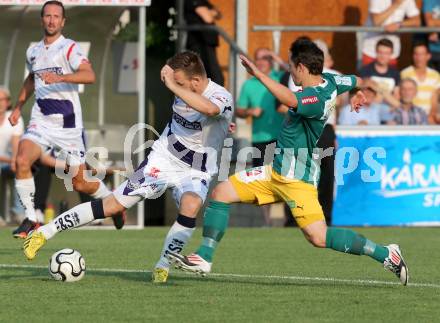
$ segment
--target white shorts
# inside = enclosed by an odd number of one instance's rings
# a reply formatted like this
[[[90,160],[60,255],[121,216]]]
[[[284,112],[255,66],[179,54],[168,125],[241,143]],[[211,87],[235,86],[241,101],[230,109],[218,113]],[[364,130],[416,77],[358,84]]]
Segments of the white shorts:
[[[152,150],[148,156],[130,177],[115,190],[113,194],[120,204],[127,208],[131,207],[143,199],[154,199],[159,197],[164,193],[167,188],[171,188],[173,192],[173,196],[178,207],[182,196],[186,192],[193,192],[200,196],[204,203],[208,192],[211,176],[207,173],[192,169],[190,166],[177,159],[167,151],[158,151]]]
[[[52,154],[55,158],[59,158],[71,166],[78,166],[85,163],[85,145],[83,131],[81,128],[77,129],[50,129],[32,122],[28,126],[21,140],[25,139],[30,140],[39,145],[45,154]]]

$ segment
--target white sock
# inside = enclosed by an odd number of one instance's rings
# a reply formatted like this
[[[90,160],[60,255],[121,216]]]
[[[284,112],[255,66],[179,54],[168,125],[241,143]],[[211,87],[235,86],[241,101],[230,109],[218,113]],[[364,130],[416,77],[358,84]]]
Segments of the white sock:
[[[92,202],[88,202],[76,206],[69,210],[63,213],[47,224],[37,229],[38,232],[42,232],[46,239],[50,239],[59,232],[63,231],[84,225],[94,220],[94,216],[92,206]]]
[[[93,193],[91,195],[93,198],[98,199],[102,199],[108,196],[112,193],[102,181],[101,182],[100,180],[98,189]]]
[[[16,190],[22,204],[25,210],[25,216],[30,220],[37,223],[37,217],[35,211],[34,203],[35,191],[35,185],[34,178],[32,177],[27,179],[16,179],[15,184]]]
[[[169,260],[165,257],[169,250],[170,251],[176,253],[180,253],[184,247],[191,237],[195,229],[195,227],[190,228],[182,225],[175,221],[168,233],[165,239],[164,245],[161,254],[161,256],[155,267],[156,268],[163,268],[168,269],[170,266]]]

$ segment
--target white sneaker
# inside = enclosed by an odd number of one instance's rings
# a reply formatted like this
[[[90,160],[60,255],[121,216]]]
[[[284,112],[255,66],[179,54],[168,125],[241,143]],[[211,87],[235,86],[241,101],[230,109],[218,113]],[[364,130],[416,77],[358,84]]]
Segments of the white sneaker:
[[[409,273],[408,268],[402,256],[399,246],[396,244],[391,244],[385,247],[389,250],[389,256],[385,259],[384,263],[384,267],[394,273],[400,280],[403,285],[406,286],[408,282],[409,278]]]
[[[195,273],[200,275],[203,277],[211,271],[212,263],[207,262],[207,261],[198,255],[194,253],[187,256],[182,255],[177,253],[168,252],[167,257],[171,263],[175,265],[175,268],[185,271]]]

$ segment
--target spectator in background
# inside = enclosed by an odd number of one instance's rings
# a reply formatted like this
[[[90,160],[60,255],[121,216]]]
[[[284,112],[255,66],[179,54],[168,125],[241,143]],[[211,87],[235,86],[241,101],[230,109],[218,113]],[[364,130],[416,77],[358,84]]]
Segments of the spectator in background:
[[[414,100],[414,105],[423,109],[428,115],[432,115],[436,113],[438,106],[438,90],[440,87],[440,74],[436,71],[428,67],[428,63],[431,57],[427,44],[423,43],[416,43],[413,47],[413,65],[406,68],[400,74],[402,79],[407,78],[413,79],[417,85],[417,94]],[[430,120],[430,123],[435,123],[434,120]]]
[[[440,0],[423,0],[423,10],[424,18],[425,22],[428,27],[440,27]],[[434,68],[438,71],[440,71],[440,40],[439,33],[432,33],[428,35],[429,46],[432,56],[430,62]]]
[[[6,179],[15,177],[15,161],[18,149],[19,140],[24,131],[24,124],[22,118],[20,118],[18,124],[14,127],[10,124],[8,119],[11,113],[10,109],[12,109],[9,90],[3,87],[0,87],[0,172],[2,179],[2,193],[4,192],[6,181]],[[24,219],[24,212],[15,189],[15,185],[12,185],[12,189],[14,200],[12,211],[18,218],[21,214]],[[0,220],[4,225],[4,222],[0,216]]]
[[[219,44],[219,39],[218,34],[214,31],[189,31],[186,48],[190,50],[199,53],[205,67],[208,77],[216,83],[224,86],[224,77],[217,58],[216,49]],[[204,25],[208,26],[215,25],[215,21],[221,19],[221,14],[208,0],[184,0],[184,15],[187,25]]]
[[[400,105],[395,109],[391,112],[392,120],[387,124],[396,125],[424,125],[428,124],[428,117],[425,111],[421,108],[414,105],[414,101],[416,97],[417,93],[417,84],[414,80],[409,78],[406,78],[401,81],[400,88]]]
[[[359,72],[359,75],[364,79],[368,78],[376,82],[383,91],[389,93],[397,94],[397,87],[400,81],[400,75],[398,70],[390,65],[393,49],[393,43],[389,39],[383,38],[377,42],[376,47],[376,59],[371,63],[365,66],[363,66]]]
[[[338,124],[343,125],[380,125],[382,122],[382,114],[384,109],[383,104],[376,102],[376,97],[377,93],[375,89],[366,83],[366,87],[363,88],[363,92],[365,96],[366,101],[359,113],[354,113],[350,112],[351,108],[349,104],[347,105],[341,110],[338,121]]]
[[[276,138],[283,122],[283,115],[276,111],[276,102],[275,98],[259,80],[253,77],[245,81],[241,89],[236,110],[236,115],[241,118],[252,118],[252,146],[261,152],[260,158],[253,158],[253,167],[262,166],[264,162],[264,158],[267,150],[268,156],[273,156],[275,147]],[[282,73],[273,70],[273,55],[269,49],[265,48],[259,48],[254,52],[255,63],[262,72],[279,82]],[[271,206],[262,206],[266,226],[271,224],[269,211]]]
[[[414,0],[369,0],[369,14],[366,26],[383,26],[387,32],[392,33],[402,27],[419,26],[421,22],[420,17],[420,12]],[[399,36],[394,34],[386,35],[378,33],[367,33],[363,40],[362,48],[363,56],[362,61],[363,65],[367,65],[371,63],[375,60],[377,52],[377,42],[385,37],[393,43],[393,51],[391,55],[390,65],[397,66],[397,59],[400,55],[401,47]]]

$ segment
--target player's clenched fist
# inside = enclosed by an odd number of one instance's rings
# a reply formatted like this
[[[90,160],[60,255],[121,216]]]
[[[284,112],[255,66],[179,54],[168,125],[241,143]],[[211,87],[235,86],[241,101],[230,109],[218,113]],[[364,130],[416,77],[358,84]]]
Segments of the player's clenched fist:
[[[59,83],[63,81],[62,78],[63,77],[59,75],[54,73],[42,73],[40,76],[43,81],[47,84]]]
[[[13,126],[17,125],[18,122],[21,116],[21,110],[19,108],[15,108],[10,115],[8,119],[11,125]]]
[[[169,65],[165,65],[161,70],[161,79],[167,87],[175,83],[174,76],[174,71]]]
[[[257,68],[253,62],[252,62],[247,58],[243,55],[240,55],[241,63],[246,69],[248,73],[254,76],[255,76],[255,74],[259,72],[258,68]]]

